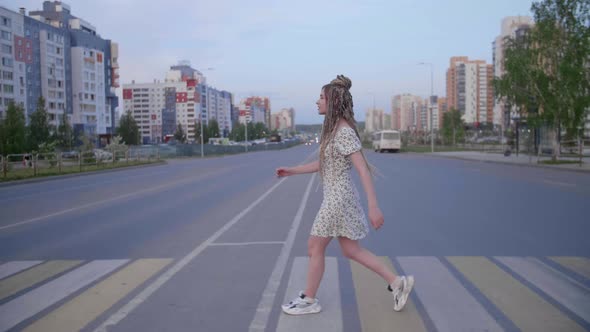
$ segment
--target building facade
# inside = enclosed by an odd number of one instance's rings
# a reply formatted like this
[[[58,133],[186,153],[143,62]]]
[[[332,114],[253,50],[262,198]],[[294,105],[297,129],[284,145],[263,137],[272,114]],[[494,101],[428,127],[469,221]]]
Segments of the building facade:
[[[421,116],[423,101],[421,97],[409,94],[400,94],[402,95],[397,95],[392,98],[392,110],[391,117],[392,129],[403,131],[414,131],[422,129],[422,123]]]
[[[199,141],[195,130],[202,120],[203,125],[209,125],[211,119],[217,120],[220,134],[226,138],[232,130],[231,111],[233,107],[231,93],[217,90],[205,84],[206,79],[201,72],[190,67],[188,63],[182,62],[177,65],[171,66],[163,82],[156,80],[152,83],[132,83],[123,85],[123,96],[124,112],[130,112],[140,128],[142,144],[151,144],[164,142],[172,137],[180,124],[189,142]]]
[[[100,37],[90,23],[72,15],[70,6],[60,1],[44,1],[42,10],[31,11],[27,17],[24,7],[16,12],[0,6],[0,24],[3,62],[0,86],[0,115],[11,100],[23,106],[27,115],[27,121],[36,108],[40,97],[44,98],[50,124],[57,126],[63,121],[64,114],[79,134],[104,139],[101,143],[105,144],[114,132],[115,111],[118,105],[116,90],[118,86],[118,49],[117,44]],[[8,44],[9,38],[13,45]]]
[[[447,87],[447,101],[449,109],[454,108],[460,112],[464,121],[468,124],[473,125],[478,125],[481,123],[493,123],[494,116],[493,111],[494,96],[493,93],[493,66],[482,60],[470,60],[466,57],[452,57],[450,60],[450,65],[447,71],[447,77],[446,81]]]
[[[493,62],[493,69],[494,77],[498,78],[502,77],[505,71],[504,68],[504,60],[505,40],[508,38],[515,38],[518,31],[532,27],[534,21],[532,17],[524,16],[512,16],[503,18],[501,25],[501,31],[500,35],[496,37],[492,44]],[[511,110],[506,108],[505,103],[501,100],[495,100],[493,108],[493,123],[505,127],[509,126],[511,121]]]

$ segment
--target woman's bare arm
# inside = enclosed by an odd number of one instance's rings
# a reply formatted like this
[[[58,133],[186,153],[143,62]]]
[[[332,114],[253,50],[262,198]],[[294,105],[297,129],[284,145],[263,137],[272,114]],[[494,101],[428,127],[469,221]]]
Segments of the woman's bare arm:
[[[316,161],[306,164],[293,167],[281,167],[276,170],[277,176],[281,177],[300,174],[313,173],[319,171],[319,160],[316,160]]]
[[[379,229],[384,223],[384,219],[381,211],[380,211],[371,175],[364,158],[360,151],[356,151],[350,155],[351,160],[355,168],[359,174],[363,187],[367,197],[369,211],[368,212],[369,218],[371,223],[375,229]]]

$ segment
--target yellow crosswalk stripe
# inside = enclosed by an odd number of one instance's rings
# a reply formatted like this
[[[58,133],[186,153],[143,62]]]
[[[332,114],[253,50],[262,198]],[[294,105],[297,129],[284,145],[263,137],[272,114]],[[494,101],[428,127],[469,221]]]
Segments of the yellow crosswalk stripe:
[[[139,259],[114,274],[71,300],[42,318],[38,320],[23,330],[28,332],[39,331],[78,331],[91,322],[102,313],[112,306],[134,289],[171,262],[171,259]]]
[[[486,258],[477,256],[465,257],[456,256],[446,258],[522,331],[584,331],[586,330],[564,314],[557,308],[552,305]]]
[[[72,268],[82,263],[84,261],[76,260],[56,260],[46,262],[27,270],[7,278],[0,281],[0,300],[15,294],[20,291]]]
[[[98,317],[102,313],[108,309],[133,290],[170,263],[172,259],[140,259],[128,265],[101,282],[84,292],[42,318],[32,324],[23,330],[28,332],[39,331],[58,331],[62,332],[73,331],[78,331]]]
[[[410,299],[401,313],[393,311],[393,296],[387,291],[385,282],[378,275],[359,264],[351,260],[352,277],[354,286],[361,325],[363,331],[377,332],[382,331],[426,331],[426,328],[415,306]],[[390,261],[387,257],[379,257],[385,264],[397,274]]]
[[[548,257],[552,260],[565,267],[570,269],[575,272],[589,279],[590,279],[590,259],[583,257]]]

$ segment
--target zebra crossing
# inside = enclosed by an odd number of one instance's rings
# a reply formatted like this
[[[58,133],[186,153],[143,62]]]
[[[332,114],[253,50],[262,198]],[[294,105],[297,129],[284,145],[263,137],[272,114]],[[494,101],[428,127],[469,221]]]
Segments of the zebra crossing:
[[[590,331],[590,259],[586,257],[518,257],[450,256],[446,257],[424,256],[379,257],[387,265],[398,274],[413,274],[416,279],[416,286],[408,304],[400,314],[392,310],[392,299],[380,278],[357,263],[341,258],[327,257],[324,278],[317,296],[321,301],[323,312],[317,315],[294,317],[280,314],[276,327],[278,332],[301,331],[341,331],[345,329],[345,317],[357,314],[362,331],[556,331]],[[25,261],[11,261],[0,264],[0,331],[78,331],[83,329],[112,307],[121,305],[126,296],[137,289],[172,263],[172,259],[113,259],[86,261],[77,260]],[[286,285],[280,287],[285,296],[276,302],[287,301],[306,285],[307,257],[294,257]],[[350,271],[357,312],[343,311],[343,302],[351,299],[340,295],[343,287],[348,287],[341,280],[341,271]],[[339,264],[348,264],[347,269],[339,269]]]
[[[392,296],[385,290],[384,283],[380,278],[357,263],[327,258],[325,275],[317,296],[326,312],[312,317],[280,317],[276,331],[282,332],[297,331],[303,329],[307,331],[338,331],[341,325],[343,312],[339,311],[342,306],[337,297],[332,294],[339,283],[336,271],[339,263],[350,264],[360,323],[362,331],[554,331],[590,331],[590,259],[583,257],[499,257],[461,256],[449,257],[414,256],[410,257],[379,257],[398,274],[414,274],[416,282],[414,291],[402,313],[394,313]],[[287,302],[296,293],[296,289],[303,289],[305,281],[306,257],[295,257],[286,295],[283,301]]]

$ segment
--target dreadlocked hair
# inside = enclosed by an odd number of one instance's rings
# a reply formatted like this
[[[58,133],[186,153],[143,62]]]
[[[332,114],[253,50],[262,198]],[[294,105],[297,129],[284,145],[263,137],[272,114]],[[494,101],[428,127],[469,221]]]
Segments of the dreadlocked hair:
[[[356,121],[354,117],[352,96],[349,90],[352,84],[350,79],[343,75],[339,75],[329,83],[323,86],[322,89],[327,102],[327,108],[322,128],[321,136],[320,157],[320,176],[323,177],[325,158],[325,152],[328,145],[335,137],[339,120],[343,118],[354,131],[360,141],[360,136],[356,127]],[[373,173],[372,168],[365,157],[361,150],[363,158],[371,174]]]

